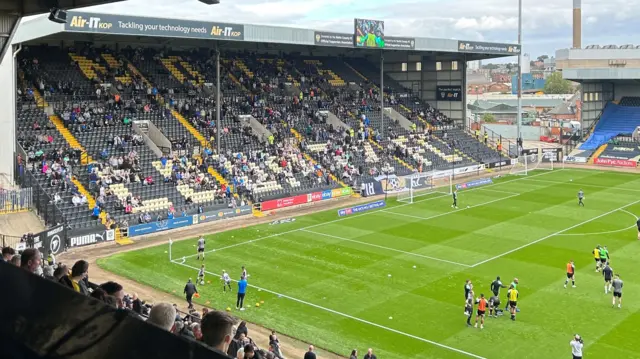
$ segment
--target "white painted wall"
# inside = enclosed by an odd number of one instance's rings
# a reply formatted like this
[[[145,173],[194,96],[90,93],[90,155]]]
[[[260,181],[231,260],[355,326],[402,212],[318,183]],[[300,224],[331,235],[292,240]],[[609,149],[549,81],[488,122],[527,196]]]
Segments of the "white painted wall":
[[[16,140],[15,134],[16,130],[15,126],[16,116],[16,74],[12,47],[8,47],[0,63],[0,83],[3,84],[0,94],[0,127],[3,131],[0,131],[0,175],[13,181],[15,144]]]

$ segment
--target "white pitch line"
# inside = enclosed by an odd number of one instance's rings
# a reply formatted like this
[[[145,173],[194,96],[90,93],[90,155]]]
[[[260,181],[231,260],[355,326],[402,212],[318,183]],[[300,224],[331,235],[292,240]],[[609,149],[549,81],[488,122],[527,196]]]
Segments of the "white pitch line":
[[[637,226],[635,224],[623,229],[613,230],[600,232],[582,233],[569,234],[561,233],[563,234],[558,234],[558,236],[576,236],[597,235],[610,234],[614,233],[623,232],[633,228]],[[619,210],[632,216],[637,220],[639,218],[634,214],[624,209]]]
[[[251,240],[239,242],[235,244],[203,252],[205,253],[210,253],[232,248],[247,244],[256,242],[275,237],[321,226],[346,220],[376,213],[384,210],[385,209],[380,209],[349,216],[305,227],[261,237]],[[505,184],[525,179],[554,173],[554,171],[545,171],[545,172],[526,177],[522,177],[502,182],[492,184],[482,187],[475,188],[464,191],[469,192],[479,190],[481,189],[486,190],[487,187],[499,186]],[[412,203],[408,203],[391,207],[394,208],[398,208],[403,207],[417,203],[433,200],[446,197],[451,195],[447,194],[442,196],[431,197],[415,201]],[[192,255],[185,256],[185,258],[197,257],[197,253]],[[557,172],[563,170],[558,170]]]
[[[503,253],[472,265],[471,264],[471,268],[476,267],[483,264],[494,260],[517,251],[535,244],[547,239],[553,237],[580,226],[586,224],[610,214],[624,209],[635,204],[640,203],[640,200],[636,200],[636,201],[620,207],[587,220],[567,228],[551,234],[536,240]]]
[[[479,204],[465,208],[460,209],[453,211],[447,212],[432,216],[426,217],[417,216],[396,212],[389,210],[381,210],[381,212],[393,214],[422,220],[428,220],[440,217],[457,213],[486,205],[500,201],[506,200],[521,195],[519,194],[515,194],[506,197],[497,199]]]
[[[530,179],[526,178],[527,181],[553,184],[557,184],[570,185],[580,187],[580,186],[584,187],[601,188],[603,189],[618,190],[634,192],[640,192],[640,190],[633,189],[627,188],[623,188],[612,186],[605,186],[589,184],[582,183],[576,182],[569,182],[553,181],[534,179]]]
[[[405,251],[374,244],[356,240],[327,234],[308,230],[302,230],[305,232],[327,237],[337,239],[343,241],[351,242],[369,246],[404,254],[423,258],[431,260],[438,261],[455,265],[466,267],[470,267],[470,265],[465,264],[447,260],[429,256],[424,255],[417,253]]]
[[[388,327],[360,318],[322,306],[296,298],[280,293],[264,288],[249,284],[248,286],[277,296],[283,298],[318,309],[368,325],[423,342],[454,352],[478,359],[487,359],[487,358],[459,349],[424,338]],[[171,262],[195,270],[201,269],[184,263]],[[219,275],[208,271],[204,272],[219,278]],[[232,281],[237,282],[237,281],[232,279]]]

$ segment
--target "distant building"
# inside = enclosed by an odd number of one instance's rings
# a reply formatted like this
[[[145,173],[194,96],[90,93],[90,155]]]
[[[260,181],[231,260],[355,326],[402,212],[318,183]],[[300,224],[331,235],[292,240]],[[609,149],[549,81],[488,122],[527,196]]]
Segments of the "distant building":
[[[499,83],[506,83],[510,82],[510,80],[511,76],[509,74],[505,73],[492,73],[491,76],[492,82]]]
[[[476,71],[480,69],[480,61],[478,60],[476,61],[468,61],[467,64],[467,69],[471,71]]]
[[[522,75],[522,92],[534,92],[543,90],[546,82],[545,79],[540,78],[536,79],[531,73],[526,73]],[[512,94],[517,94],[518,82],[517,75],[514,75],[511,80],[512,80]]]

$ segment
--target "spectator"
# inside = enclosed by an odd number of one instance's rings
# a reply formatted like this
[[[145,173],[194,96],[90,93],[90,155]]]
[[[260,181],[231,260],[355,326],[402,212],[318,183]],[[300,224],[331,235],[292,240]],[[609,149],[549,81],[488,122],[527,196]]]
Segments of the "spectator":
[[[116,298],[117,302],[117,308],[121,309],[123,306],[124,293],[123,288],[121,285],[115,282],[111,281],[110,281],[100,285],[100,288],[104,290],[108,295],[113,296]]]
[[[241,321],[236,330],[236,337],[239,337],[240,335],[241,334],[245,334],[243,335],[248,336],[248,329],[245,321]]]
[[[19,255],[14,255],[12,258],[10,263],[18,267],[21,267],[21,256]]]
[[[372,348],[369,348],[367,354],[365,354],[364,359],[377,359],[376,355],[374,354]]]
[[[61,264],[55,269],[54,274],[55,280],[56,282],[60,282],[63,277],[68,274],[68,269],[66,265],[63,265]]]
[[[198,293],[197,289],[191,278],[189,278],[187,283],[186,284],[184,289],[184,293],[186,296],[186,300],[188,304],[188,308],[191,309],[193,308],[192,299],[193,295],[197,293]]]
[[[283,356],[280,347],[279,341],[278,339],[275,331],[272,331],[271,335],[269,337],[269,344],[274,355],[279,358],[283,358]]]
[[[255,358],[253,357],[259,358],[259,355],[256,355],[255,349],[254,348],[252,344],[248,344],[244,346],[243,350],[244,354],[243,358],[246,359],[250,359]]]
[[[202,320],[201,330],[202,334],[202,341],[208,345],[218,350],[223,353],[227,353],[227,350],[233,338],[233,327],[236,322],[234,318],[226,312],[220,311],[210,311]]]
[[[54,272],[54,270],[52,266],[51,266],[48,265],[43,268],[43,274],[44,278],[50,280],[55,281]]]
[[[21,268],[22,268],[30,272],[35,274],[41,264],[42,260],[41,255],[38,249],[30,248],[26,248],[28,249],[24,250],[21,256]]]
[[[15,250],[13,248],[9,247],[6,247],[2,248],[2,257],[0,257],[0,261],[9,262],[11,262],[11,260],[15,254]]]
[[[68,276],[62,278],[62,283],[75,291],[84,295],[88,295],[89,293],[85,280],[88,274],[88,270],[89,266],[88,262],[82,260],[78,260],[73,266],[71,272]]]
[[[201,324],[197,323],[192,323],[191,326],[191,331],[193,334],[196,340],[201,341],[202,339],[202,331]]]
[[[171,304],[167,303],[157,303],[151,308],[147,322],[155,325],[167,331],[171,331],[174,325],[175,321],[176,314],[176,310]]]
[[[316,359],[316,355],[314,352],[314,347],[315,346],[311,345],[309,346],[309,350],[305,353],[304,358],[305,359]]]
[[[352,351],[349,359],[357,359],[357,351],[358,350],[354,349]]]

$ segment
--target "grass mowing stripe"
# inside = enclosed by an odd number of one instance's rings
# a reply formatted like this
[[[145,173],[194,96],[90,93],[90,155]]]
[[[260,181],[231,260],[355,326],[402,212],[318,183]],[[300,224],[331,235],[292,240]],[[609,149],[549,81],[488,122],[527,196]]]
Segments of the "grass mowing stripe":
[[[447,260],[428,256],[412,252],[405,251],[383,246],[351,239],[346,238],[318,232],[307,230],[305,228],[304,232],[310,233],[331,238],[337,239],[342,241],[346,241],[360,244],[374,247],[390,251],[392,251],[408,255],[415,256],[432,260],[456,265],[466,267],[470,267],[470,265],[465,264]]]
[[[519,194],[516,194],[502,198],[493,200],[476,205],[467,207],[456,211],[450,212],[441,213],[437,215],[427,217],[423,217],[417,216],[396,212],[389,210],[381,210],[381,212],[402,216],[423,220],[428,220],[452,214],[458,213],[463,211],[472,209],[474,208],[483,206],[500,201],[506,200],[521,195]]]
[[[241,242],[231,245],[203,252],[205,253],[210,253],[243,245],[283,235],[317,227],[350,219],[357,218],[386,210],[375,210],[368,212],[358,214],[320,223],[305,227],[261,237],[251,240]],[[532,177],[542,176],[554,172],[550,171],[529,176],[530,177],[523,177],[496,183],[480,188],[474,188],[464,192],[476,191],[481,189],[485,191],[487,187],[497,186],[521,180]],[[397,208],[408,206],[413,204],[437,199],[449,196],[449,194],[440,196],[432,197],[392,207]],[[184,256],[184,258],[192,258],[197,256],[197,254],[191,254],[193,255]]]
[[[563,233],[567,231],[588,223],[598,219],[626,208],[635,204],[640,203],[640,199],[633,202],[615,209],[592,218],[562,230],[536,240],[503,253],[472,265],[471,266],[472,268],[481,265],[517,251],[535,244],[552,237]]]
[[[559,236],[578,236],[599,235],[610,234],[614,233],[623,232],[633,228],[636,227],[636,224],[632,224],[631,226],[621,229],[605,231],[598,232],[582,233],[578,233],[576,234],[572,233],[568,234],[564,233],[556,234]],[[634,217],[635,220],[639,219],[636,215],[631,212],[621,208],[620,212],[623,212],[628,214]]]
[[[360,318],[325,307],[277,292],[250,284],[247,286],[284,298],[334,314],[372,326],[404,336],[413,339],[427,343],[438,347],[474,358],[479,359],[487,359],[487,358],[459,349],[411,334],[388,327]],[[200,270],[200,268],[183,263],[174,262],[170,262],[176,264],[195,270]],[[219,275],[211,272],[205,271],[205,273],[215,276]],[[232,281],[237,282],[237,281],[232,279]]]
[[[569,182],[553,181],[534,179],[526,179],[531,182],[536,182],[554,184],[571,185],[579,187],[583,187],[600,188],[605,189],[618,190],[634,192],[640,192],[640,190],[633,189],[627,188],[623,188],[615,186],[605,186],[588,184],[576,182]]]

